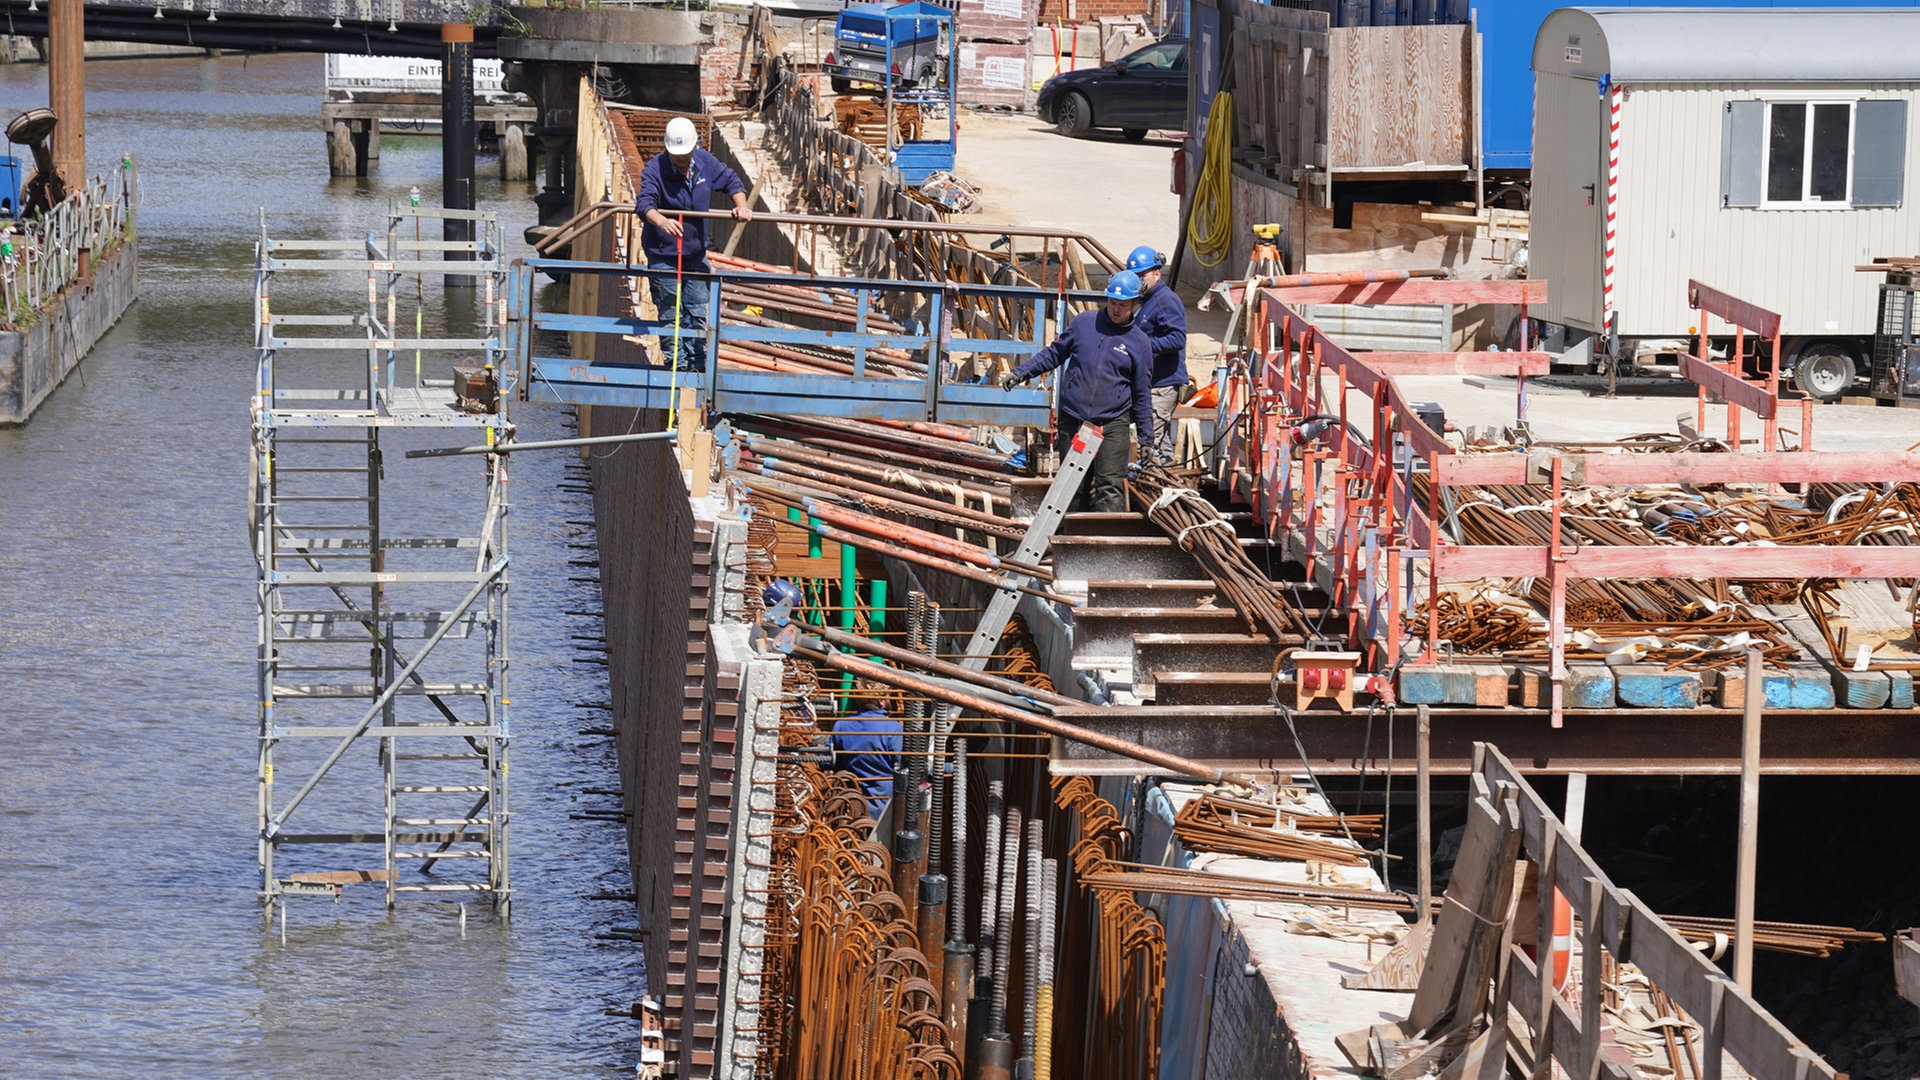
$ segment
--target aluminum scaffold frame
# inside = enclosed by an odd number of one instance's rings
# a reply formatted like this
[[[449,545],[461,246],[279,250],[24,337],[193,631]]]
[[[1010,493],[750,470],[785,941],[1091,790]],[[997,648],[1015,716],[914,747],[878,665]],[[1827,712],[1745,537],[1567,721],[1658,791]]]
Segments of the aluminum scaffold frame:
[[[381,882],[389,909],[404,892],[456,899],[488,897],[504,918],[509,906],[507,454],[488,454],[478,528],[468,535],[446,536],[447,496],[417,497],[445,487],[445,464],[403,470],[389,446],[435,431],[478,433],[489,448],[512,442],[513,428],[492,391],[505,315],[500,228],[493,214],[395,205],[387,214],[385,234],[347,241],[274,239],[263,218],[255,269],[256,386],[250,514],[258,566],[258,854],[267,918],[287,895],[340,896],[346,883]],[[283,314],[273,310],[273,283],[288,274],[354,276],[365,281],[364,308],[353,314]],[[458,276],[477,282],[478,333],[462,337],[425,337],[425,277]],[[473,221],[480,235],[472,241],[436,239],[447,219]],[[367,843],[382,846],[381,866],[369,868],[341,857]],[[414,337],[399,337],[402,303],[414,303]],[[427,377],[427,364],[460,361],[452,379]],[[305,774],[290,795],[275,784],[281,769]],[[446,864],[433,881],[402,881],[403,863],[426,875]],[[293,853],[298,848],[335,852],[332,864]],[[396,371],[409,351],[415,360],[411,384]],[[376,749],[373,762],[352,752],[367,743]],[[292,832],[297,813],[315,825]]]

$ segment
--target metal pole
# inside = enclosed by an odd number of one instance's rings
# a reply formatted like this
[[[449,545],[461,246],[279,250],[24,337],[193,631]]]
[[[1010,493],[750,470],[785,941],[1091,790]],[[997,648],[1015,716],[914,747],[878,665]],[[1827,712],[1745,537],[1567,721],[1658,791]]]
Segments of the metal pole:
[[[1417,763],[1417,878],[1419,922],[1426,925],[1431,919],[1432,823],[1430,753],[1430,707],[1423,704],[1418,706],[1416,743]]]
[[[441,104],[442,120],[443,204],[447,210],[472,211],[475,207],[475,144],[472,58],[475,31],[471,23],[447,23],[441,27],[443,74]],[[473,242],[474,222],[449,218],[443,221],[443,239],[449,242]],[[444,277],[444,287],[471,289],[476,285],[474,276],[449,274]],[[471,259],[472,253],[449,251],[445,257],[449,260]]]
[[[1176,755],[1083,728],[1049,717],[1009,707],[863,659],[797,644],[795,653],[839,670],[912,691],[994,718],[1019,722],[1049,734],[1068,739],[1179,774],[1217,783],[1226,776],[1222,770]]]
[[[1759,769],[1764,693],[1761,646],[1750,645],[1747,659],[1742,738],[1736,896],[1734,970],[1735,981],[1744,993],[1752,993],[1754,912],[1759,802]]]
[[[598,445],[664,440],[675,438],[678,432],[668,430],[613,436],[604,436],[554,440],[517,442],[457,447],[419,449],[406,451],[405,457],[414,458],[484,454],[507,454],[520,451],[575,448]]]
[[[49,70],[49,104],[58,121],[51,135],[52,164],[70,191],[79,191],[86,186],[84,37],[83,0],[50,0],[48,16]]]

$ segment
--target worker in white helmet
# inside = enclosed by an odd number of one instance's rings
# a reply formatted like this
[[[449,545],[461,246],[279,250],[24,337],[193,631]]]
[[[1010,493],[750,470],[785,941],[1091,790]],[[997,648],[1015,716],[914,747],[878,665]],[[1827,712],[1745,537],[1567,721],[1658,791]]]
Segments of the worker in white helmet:
[[[661,320],[671,322],[678,311],[678,350],[667,335],[662,335],[663,350],[670,363],[684,371],[705,371],[705,332],[711,285],[704,275],[712,272],[707,259],[708,220],[667,216],[662,210],[710,211],[715,190],[725,191],[732,199],[732,216],[743,223],[752,217],[743,183],[729,167],[700,146],[695,124],[687,117],[675,117],[666,125],[663,152],[649,159],[643,168],[635,209],[644,221],[640,242],[647,261],[650,290]]]

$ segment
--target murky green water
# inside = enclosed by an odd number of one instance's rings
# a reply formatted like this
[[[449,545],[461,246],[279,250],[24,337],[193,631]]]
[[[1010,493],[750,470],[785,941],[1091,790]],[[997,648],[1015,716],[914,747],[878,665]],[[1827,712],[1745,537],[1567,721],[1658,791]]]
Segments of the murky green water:
[[[509,927],[475,907],[463,938],[453,904],[408,904],[389,917],[377,894],[293,906],[286,942],[262,921],[255,858],[255,571],[246,521],[251,249],[265,205],[274,235],[349,237],[377,228],[387,202],[416,184],[438,202],[438,141],[389,139],[372,179],[330,179],[318,120],[323,60],[316,56],[96,62],[88,66],[88,154],[96,171],[131,150],[141,161],[141,300],[25,428],[0,432],[0,1073],[10,1076],[595,1076],[627,1071],[637,1055],[637,1024],[605,1013],[643,992],[639,946],[595,934],[634,921],[631,904],[592,898],[629,889],[619,826],[569,815],[614,807],[612,745],[588,730],[605,726],[605,670],[578,648],[597,633],[598,592],[589,580],[589,510],[562,454],[530,454],[514,461],[514,919]],[[506,223],[512,252],[533,215],[532,184],[501,185],[493,162],[482,160],[478,197]],[[0,67],[0,108],[7,115],[46,103],[44,67]],[[557,410],[520,409],[522,438],[564,437],[568,419]],[[442,310],[429,284],[424,315],[431,326]]]

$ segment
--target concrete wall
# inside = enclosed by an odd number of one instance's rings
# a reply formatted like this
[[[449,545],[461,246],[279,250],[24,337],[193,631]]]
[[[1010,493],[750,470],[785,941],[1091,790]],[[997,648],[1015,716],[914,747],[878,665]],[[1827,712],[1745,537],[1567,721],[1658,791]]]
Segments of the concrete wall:
[[[669,445],[649,442],[591,454],[614,720],[628,823],[629,852],[644,943],[648,989],[662,1000],[669,1059],[680,1063],[679,1076],[710,1076],[715,1062],[735,790],[735,750],[740,728],[742,672],[740,661],[714,662],[711,609],[714,526],[711,503],[693,500]],[[661,424],[659,414],[603,409],[593,413],[593,427],[600,433]]]
[[[77,284],[61,292],[34,324],[22,330],[0,330],[0,426],[24,424],[47,397],[78,365],[94,344],[113,326],[135,299],[138,291],[137,242],[131,238],[101,258],[90,284]]]

